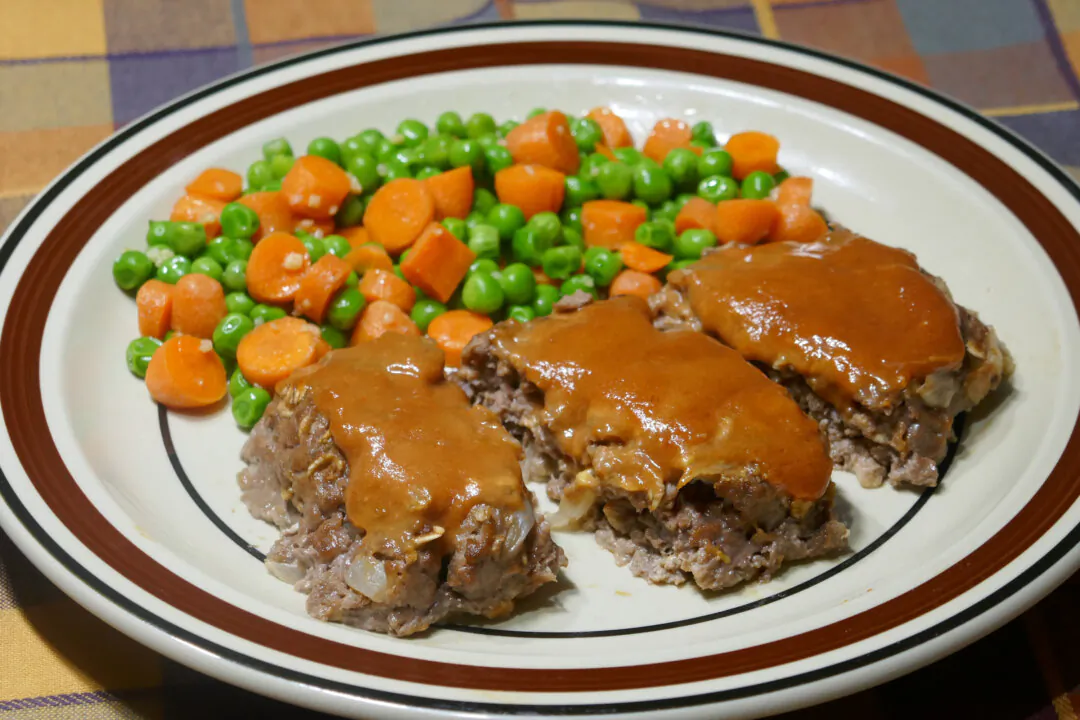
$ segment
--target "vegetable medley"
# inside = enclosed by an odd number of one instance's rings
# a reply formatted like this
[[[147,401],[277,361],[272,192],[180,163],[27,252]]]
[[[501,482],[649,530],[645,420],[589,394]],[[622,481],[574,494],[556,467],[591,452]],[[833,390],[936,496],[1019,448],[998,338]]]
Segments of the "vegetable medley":
[[[125,251],[112,266],[117,286],[135,295],[140,336],[127,347],[128,368],[144,380],[153,399],[173,409],[212,406],[230,394],[234,418],[242,428],[251,428],[261,416],[277,383],[334,348],[362,343],[387,332],[428,335],[442,347],[452,367],[471,338],[504,317],[523,322],[548,314],[560,297],[582,290],[597,297],[654,294],[666,273],[692,262],[716,244],[815,239],[827,230],[824,218],[810,206],[811,179],[787,176],[777,163],[779,141],[762,132],[739,132],[721,145],[708,121],[691,126],[676,118],[659,121],[639,151],[622,119],[608,108],[597,108],[579,118],[537,108],[521,123],[511,120],[498,125],[489,114],[442,113],[432,129],[416,119],[403,120],[392,137],[370,128],[341,142],[318,137],[299,158],[285,139],[269,141],[244,178],[227,169],[209,168],[191,182],[166,221],[150,221],[145,251]]]

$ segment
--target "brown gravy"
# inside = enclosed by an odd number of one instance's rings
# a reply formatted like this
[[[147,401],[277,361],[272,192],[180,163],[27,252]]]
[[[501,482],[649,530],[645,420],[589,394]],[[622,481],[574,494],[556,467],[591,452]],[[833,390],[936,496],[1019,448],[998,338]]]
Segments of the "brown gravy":
[[[700,476],[751,470],[800,499],[817,499],[827,490],[832,467],[816,424],[804,416],[788,394],[732,350],[698,332],[663,333],[653,328],[646,303],[637,297],[620,297],[522,325],[508,322],[496,327],[493,339],[525,377],[545,392],[544,411],[563,452],[582,458],[590,445],[599,445],[591,453],[592,470],[598,482],[646,494],[653,508],[658,507],[670,482],[682,486]]]
[[[348,461],[350,477],[346,495],[346,514],[352,523],[366,532],[365,544],[371,553],[388,546],[403,548],[418,537],[443,529],[440,551],[449,552],[458,530],[473,507],[483,504],[511,511],[522,508],[525,494],[519,466],[520,448],[489,410],[471,406],[462,389],[443,379],[443,352],[429,340],[389,332],[373,342],[329,353],[319,364],[293,374],[285,383],[311,388],[317,409],[329,419],[333,439]]]
[[[689,302],[705,328],[750,360],[793,371],[806,378],[816,392],[840,408],[849,406],[853,400],[869,408],[886,408],[894,404],[910,382],[939,370],[958,368],[966,355],[956,308],[945,294],[920,270],[913,254],[839,230],[815,243],[783,243],[721,249],[671,277],[672,284],[689,291]]]

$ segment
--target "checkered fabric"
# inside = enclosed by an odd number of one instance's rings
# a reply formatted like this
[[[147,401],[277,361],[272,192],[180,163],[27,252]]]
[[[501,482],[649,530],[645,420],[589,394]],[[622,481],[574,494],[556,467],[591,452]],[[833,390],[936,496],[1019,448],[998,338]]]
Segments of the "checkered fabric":
[[[955,96],[1021,133],[1080,178],[1080,0],[559,0],[0,0],[0,231],[53,176],[118,127],[184,92],[252,65],[370,35],[394,33],[435,25],[537,18],[599,18],[672,22],[739,30],[815,47],[878,66]],[[230,687],[174,664],[104,625],[57,591],[0,533],[0,717],[63,719],[232,717],[301,718],[317,716]],[[999,631],[935,665],[875,689],[786,717],[797,718],[1077,718],[1080,700],[1080,577],[1075,577],[1033,609]]]

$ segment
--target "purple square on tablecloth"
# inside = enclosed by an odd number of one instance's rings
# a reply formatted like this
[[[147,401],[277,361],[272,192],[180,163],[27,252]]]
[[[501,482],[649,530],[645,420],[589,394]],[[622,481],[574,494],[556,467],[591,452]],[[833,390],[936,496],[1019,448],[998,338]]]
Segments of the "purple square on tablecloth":
[[[700,11],[682,10],[656,5],[644,1],[637,3],[642,20],[678,23],[709,27],[738,30],[760,35],[760,29],[752,8],[747,5],[742,6],[722,7]]]
[[[1043,41],[993,49],[923,56],[923,63],[933,87],[983,110],[1015,106],[1049,104],[1074,100],[1073,92],[1051,47]]]
[[[1059,163],[1069,165],[1080,165],[1080,109],[1060,112],[1051,112],[999,117],[995,119],[1025,137]]]
[[[154,108],[198,87],[235,72],[239,69],[238,51],[234,48],[152,53],[125,56],[109,60],[114,123],[118,126],[125,124]]]

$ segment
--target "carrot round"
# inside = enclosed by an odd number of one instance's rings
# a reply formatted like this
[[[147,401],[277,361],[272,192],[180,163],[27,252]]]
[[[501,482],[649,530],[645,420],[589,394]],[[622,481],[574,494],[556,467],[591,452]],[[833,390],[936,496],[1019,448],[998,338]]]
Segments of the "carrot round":
[[[345,256],[344,260],[351,265],[360,276],[372,269],[377,269],[389,271],[393,270],[393,261],[382,246],[373,242],[356,246]]]
[[[776,242],[788,241],[804,243],[811,242],[819,239],[829,231],[828,225],[819,213],[808,206],[793,203],[779,206],[779,213],[772,226],[768,240]]]
[[[666,266],[673,260],[673,256],[654,249],[637,242],[633,241],[625,243],[618,249],[624,265],[629,269],[647,273],[654,273]]]
[[[514,165],[495,173],[495,191],[500,202],[519,206],[527,219],[540,212],[558,212],[562,205],[565,193],[565,177],[562,173],[540,165]]]
[[[400,253],[412,245],[434,217],[435,211],[433,198],[423,182],[408,178],[398,178],[387,183],[376,191],[365,210],[363,223],[372,238],[392,254]]]
[[[613,280],[609,290],[609,296],[613,297],[621,295],[635,295],[647,300],[651,295],[661,290],[661,283],[654,275],[634,270],[623,270]]]
[[[302,242],[294,236],[281,232],[277,232],[265,237],[255,245],[247,264],[247,286],[249,295],[258,302],[280,304],[291,301],[299,288],[301,279],[309,267],[310,258]]]
[[[423,181],[430,193],[434,202],[436,220],[441,220],[448,217],[464,219],[470,212],[473,204],[474,182],[471,166],[463,166],[430,177]]]
[[[469,267],[476,257],[475,253],[465,244],[440,224],[432,222],[413,246],[408,255],[400,264],[401,271],[409,282],[419,288],[427,295],[443,303],[447,302],[468,272]]]
[[[715,204],[696,196],[688,200],[680,210],[675,219],[675,228],[676,234],[680,234],[687,229],[705,229],[712,230],[715,214]]]
[[[776,189],[774,199],[779,206],[794,204],[810,207],[813,185],[813,179],[808,177],[793,176],[786,179],[780,183]]]
[[[302,216],[317,219],[329,219],[336,213],[350,191],[351,185],[348,174],[340,167],[331,161],[316,155],[306,155],[297,159],[283,179],[281,191],[293,212]]]
[[[643,154],[661,164],[671,150],[677,148],[688,148],[700,155],[702,150],[691,145],[692,135],[690,126],[681,120],[669,118],[657,122],[645,143],[643,149]]]
[[[777,161],[779,149],[779,141],[773,136],[762,132],[750,131],[733,135],[726,144],[725,148],[732,158],[732,173],[735,178],[740,180],[753,171],[763,171],[773,175],[779,168]]]
[[[779,215],[779,210],[773,201],[761,199],[733,199],[719,202],[716,207],[714,226],[714,233],[721,244],[733,243],[752,244],[757,243],[768,237]]]
[[[243,337],[237,348],[237,363],[244,377],[251,382],[272,391],[279,382],[289,377],[294,371],[315,363],[331,349],[322,338],[318,327],[299,318],[284,317],[260,325]]]
[[[379,300],[387,301],[399,307],[406,312],[410,311],[415,302],[415,291],[409,283],[403,280],[393,272],[379,269],[372,269],[365,272],[359,283],[358,290],[369,303]]]
[[[573,174],[577,172],[580,164],[580,157],[576,143],[571,134],[567,118],[561,111],[551,111],[536,116],[517,126],[506,136],[506,145],[515,163],[527,165],[532,164],[545,166],[566,174]]]
[[[295,220],[294,227],[288,232],[304,232],[318,238],[323,238],[335,233],[335,221],[331,218],[315,219],[306,217]]]
[[[597,122],[604,134],[604,144],[610,148],[629,147],[633,145],[633,140],[624,121],[608,107],[598,107],[591,110],[587,116]]]
[[[421,336],[419,328],[403,310],[395,304],[382,300],[377,300],[367,305],[351,336],[350,343],[353,346],[376,339],[386,333],[391,332],[415,336]]]
[[[252,193],[242,196],[237,202],[253,210],[259,218],[259,227],[253,239],[257,241],[263,237],[278,232],[293,232],[297,220],[281,192],[273,191]]]
[[[180,198],[174,206],[170,215],[170,220],[176,222],[191,222],[203,225],[208,238],[216,237],[221,234],[220,214],[227,202],[211,198],[188,194]]]
[[[139,289],[136,296],[136,302],[140,335],[162,339],[171,328],[173,306],[175,287],[160,280],[150,279],[143,284]]]
[[[243,180],[239,174],[225,169],[217,168],[211,168],[204,171],[186,187],[187,193],[199,196],[223,201],[227,203],[235,200],[242,195]]]
[[[150,395],[157,402],[174,409],[184,409],[205,407],[218,402],[224,397],[227,389],[226,373],[223,362],[215,352],[211,341],[188,335],[174,335],[154,352],[148,365],[145,380]]]
[[[608,200],[597,200],[583,203],[581,218],[584,239],[587,246],[596,246],[616,249],[624,243],[633,241],[636,228],[647,220],[646,210],[640,206],[625,202]]]
[[[330,254],[326,254],[310,267],[301,278],[294,299],[295,310],[317,323],[322,323],[330,301],[345,285],[349,275],[353,270],[353,266],[345,260]]]
[[[353,249],[372,243],[368,230],[361,226],[352,226],[354,227],[344,228],[339,230],[335,233],[345,238]]]
[[[460,366],[462,350],[475,335],[488,330],[493,326],[493,321],[487,316],[467,310],[458,309],[446,312],[438,316],[430,322],[427,331],[428,336],[432,338],[444,352],[446,365],[452,367]]]
[[[175,287],[173,298],[172,321],[172,329],[179,333],[204,338],[211,338],[217,325],[228,312],[223,289],[218,281],[206,275],[195,273],[191,273],[180,278]]]

